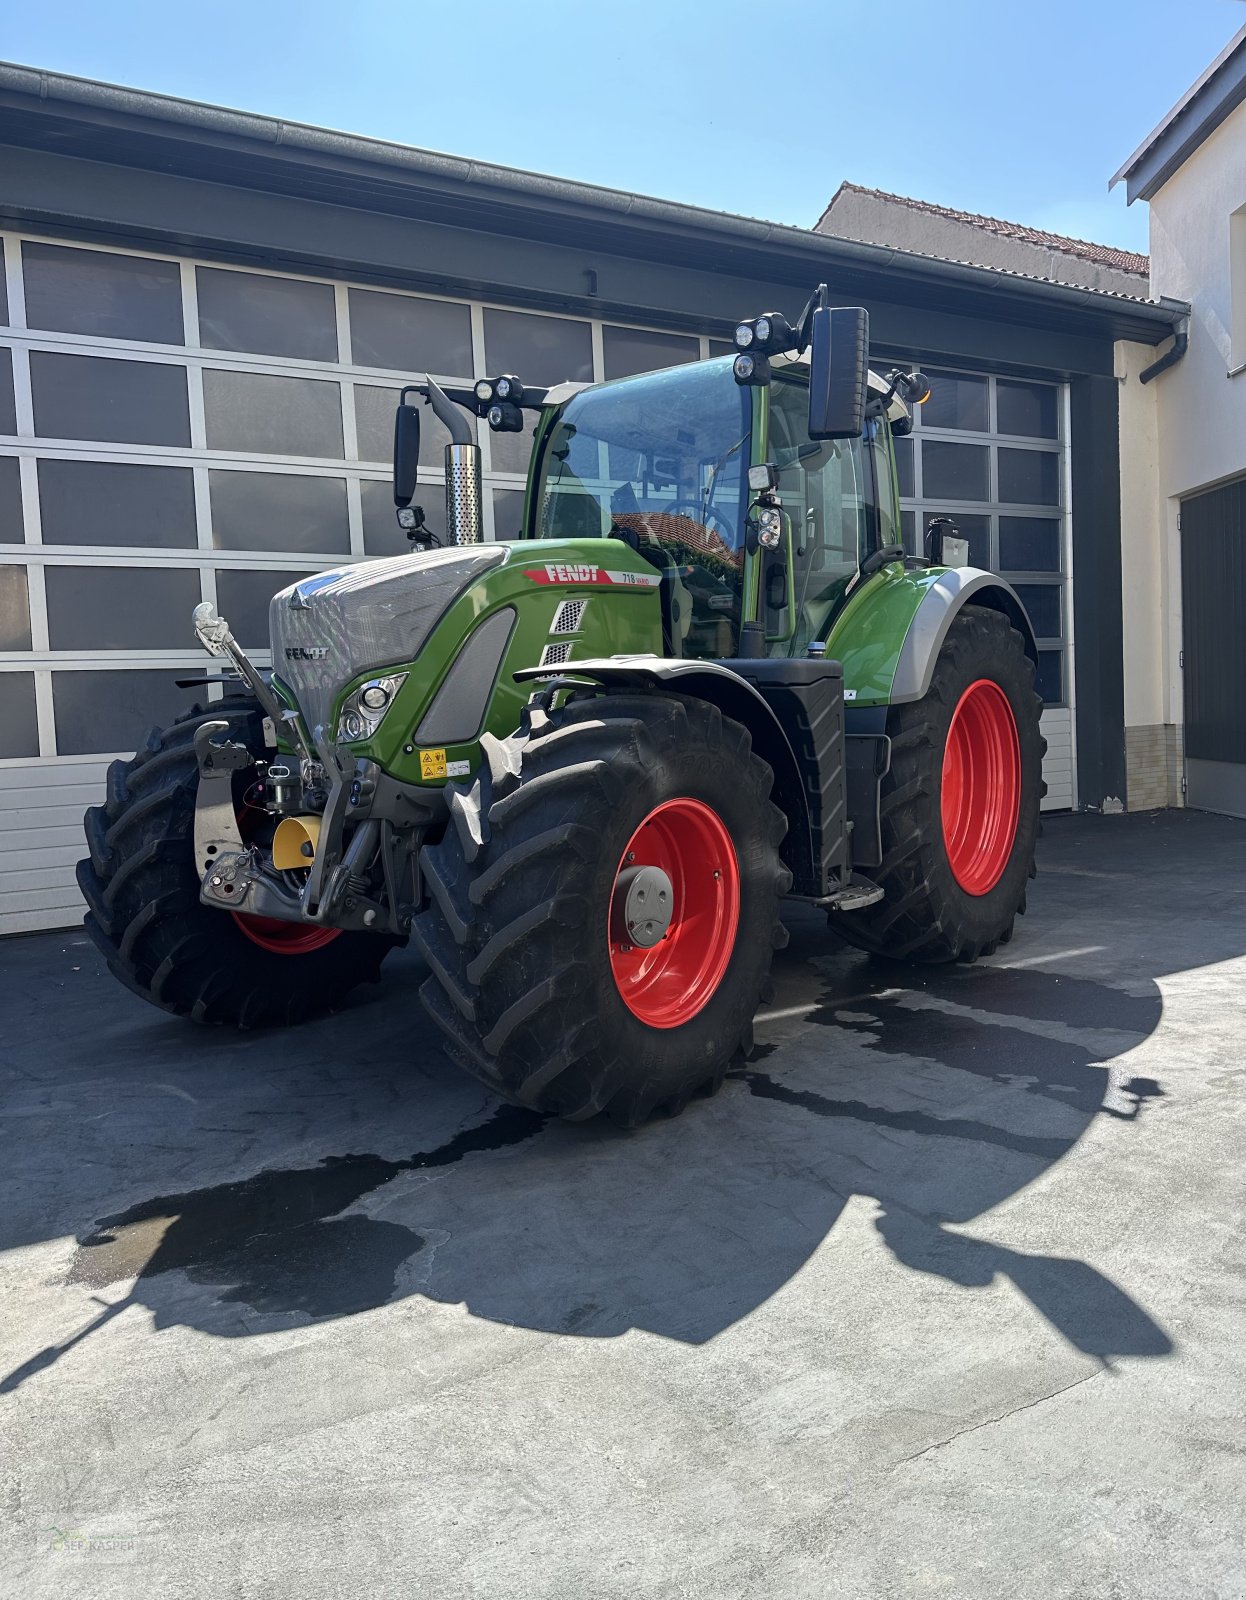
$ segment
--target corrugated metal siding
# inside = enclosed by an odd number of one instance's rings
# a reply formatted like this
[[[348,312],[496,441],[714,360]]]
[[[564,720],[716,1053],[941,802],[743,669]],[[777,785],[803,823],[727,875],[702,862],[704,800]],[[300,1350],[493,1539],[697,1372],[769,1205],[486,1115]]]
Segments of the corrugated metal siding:
[[[85,852],[82,823],[85,808],[102,800],[107,759],[87,762],[47,762],[0,766],[0,935],[77,925],[85,910],[74,877],[75,864]]]
[[[1054,708],[1044,711],[1041,721],[1041,729],[1048,747],[1043,764],[1043,776],[1048,787],[1042,806],[1043,810],[1072,809],[1075,798],[1073,763],[1072,715],[1068,708]]]

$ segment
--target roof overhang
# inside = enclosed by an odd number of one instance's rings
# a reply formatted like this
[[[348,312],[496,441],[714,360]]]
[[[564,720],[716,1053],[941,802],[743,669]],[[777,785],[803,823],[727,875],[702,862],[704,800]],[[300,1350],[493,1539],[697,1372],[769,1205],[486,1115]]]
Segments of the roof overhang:
[[[1124,180],[1129,204],[1138,198],[1149,201],[1206,139],[1246,98],[1246,27],[1242,28],[1147,138],[1109,181],[1109,189]]]
[[[1153,301],[880,246],[841,240],[815,232],[416,148],[0,62],[0,143],[80,158],[482,231],[612,252],[621,256],[790,284],[803,297],[817,281],[829,281],[845,302],[889,300],[1069,332],[1155,344],[1168,337],[1188,306],[1172,300]]]

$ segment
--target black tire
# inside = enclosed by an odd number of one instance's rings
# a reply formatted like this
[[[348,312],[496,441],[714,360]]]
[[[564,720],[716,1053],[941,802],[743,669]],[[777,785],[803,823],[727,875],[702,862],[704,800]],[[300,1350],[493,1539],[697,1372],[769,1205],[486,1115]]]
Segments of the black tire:
[[[302,954],[276,954],[259,947],[241,931],[229,913],[201,904],[193,847],[193,822],[198,773],[192,740],[202,721],[226,720],[232,737],[254,751],[263,751],[262,712],[254,700],[238,697],[188,711],[169,729],[151,732],[144,749],[129,761],[115,760],[107,773],[106,804],[88,809],[84,822],[89,855],[77,865],[77,880],[89,907],[84,926],[114,974],[127,988],[161,1009],[206,1023],[251,1027],[292,1024],[335,1009],[358,983],[376,980],[382,960],[395,941],[380,935],[345,932],[324,947]],[[235,799],[240,799],[252,775],[246,771],[235,776]]]
[[[1021,634],[999,612],[969,605],[954,619],[937,660],[930,690],[921,701],[892,707],[886,729],[892,741],[891,767],[881,790],[882,865],[868,874],[886,890],[883,901],[861,911],[830,913],[831,926],[847,941],[884,958],[925,963],[972,961],[1011,939],[1015,916],[1025,912],[1027,882],[1034,877],[1040,801],[1045,789],[1040,771],[1046,744],[1040,733],[1041,702],[1034,689],[1034,669]],[[1006,866],[994,887],[984,894],[967,894],[953,875],[945,845],[941,809],[943,758],[953,714],[966,687],[983,677],[996,682],[1006,695],[1016,723],[1021,757],[1021,790],[1017,827]]]
[[[773,952],[787,942],[778,907],[792,879],[778,856],[787,821],[770,799],[772,772],[752,751],[748,731],[703,702],[662,694],[581,699],[550,715],[534,710],[529,728],[505,740],[483,739],[484,764],[469,786],[450,785],[451,823],[422,859],[431,899],[412,934],[432,970],[421,997],[456,1060],[500,1095],[545,1113],[579,1121],[604,1110],[620,1126],[634,1127],[658,1110],[674,1115],[694,1093],[716,1091],[736,1053],[752,1047],[752,1017],[767,985]],[[674,1027],[650,1027],[628,1008],[613,978],[607,932],[614,877],[633,833],[656,806],[679,796],[703,801],[731,833],[740,875],[740,918],[726,970],[699,1012]]]

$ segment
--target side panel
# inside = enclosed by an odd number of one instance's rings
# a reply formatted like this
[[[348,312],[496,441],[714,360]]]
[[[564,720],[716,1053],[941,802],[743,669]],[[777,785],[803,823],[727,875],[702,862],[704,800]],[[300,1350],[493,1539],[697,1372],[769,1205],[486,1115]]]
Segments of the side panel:
[[[552,672],[579,659],[662,651],[662,633],[658,573],[621,541],[594,539],[577,541],[525,541],[509,546],[505,562],[489,570],[454,602],[413,662],[393,664],[396,671],[406,666],[409,674],[373,740],[351,747],[357,755],[370,757],[401,782],[441,784],[448,778],[466,776],[479,762],[479,734],[507,735],[515,730],[531,689],[514,683],[514,672],[547,664]],[[454,669],[464,642],[499,612],[509,609],[517,613],[481,728],[430,747],[419,744],[415,732]],[[334,710],[335,723],[341,702],[359,679],[346,686]]]

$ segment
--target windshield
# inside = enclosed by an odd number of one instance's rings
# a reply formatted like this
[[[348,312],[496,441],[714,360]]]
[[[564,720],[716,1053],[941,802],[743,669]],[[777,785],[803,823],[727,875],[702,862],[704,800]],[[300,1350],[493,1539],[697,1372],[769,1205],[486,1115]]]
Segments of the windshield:
[[[538,466],[536,536],[542,538],[621,537],[673,572],[672,581],[686,592],[672,611],[678,620],[678,653],[708,657],[732,655],[738,635],[743,583],[744,542],[753,391],[735,384],[729,357],[630,378],[591,389],[569,400],[546,440]]]

